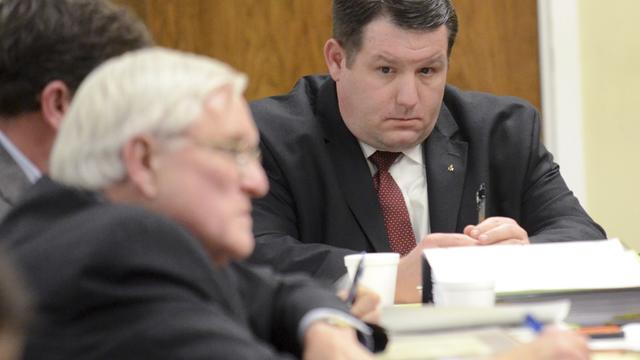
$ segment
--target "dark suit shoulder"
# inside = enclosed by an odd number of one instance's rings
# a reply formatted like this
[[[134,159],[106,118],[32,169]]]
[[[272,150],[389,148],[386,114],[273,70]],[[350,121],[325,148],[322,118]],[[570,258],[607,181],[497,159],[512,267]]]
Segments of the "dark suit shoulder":
[[[160,269],[165,268],[166,257],[170,256],[174,259],[174,263],[193,269],[199,266],[209,271],[210,261],[201,243],[181,226],[163,216],[135,206],[119,204],[106,204],[100,208],[91,209],[77,219],[81,222],[83,217],[90,218],[100,216],[104,218],[93,230],[98,233],[94,249],[96,258],[102,258],[106,261],[113,261],[124,262],[131,266],[149,266]]]
[[[61,221],[57,230],[51,232],[52,237],[66,235],[78,249],[85,249],[84,259],[76,258],[72,260],[83,267],[82,272],[93,272],[106,278],[113,277],[129,278],[145,273],[168,277],[192,288],[196,283],[192,281],[204,277],[192,274],[207,273],[212,271],[211,262],[200,242],[179,225],[163,216],[135,206],[107,202],[87,209],[65,221]]]
[[[129,277],[133,274],[156,273],[176,279],[189,279],[188,272],[204,273],[211,271],[208,257],[198,242],[178,225],[163,217],[134,206],[112,203],[102,199],[99,194],[71,189],[44,179],[32,188],[23,202],[19,204],[0,227],[0,237],[7,250],[38,294],[39,298],[62,303],[69,301],[84,302],[78,298],[85,290],[91,293],[97,289],[86,289],[78,285],[89,283],[85,279],[89,278],[99,281]]]
[[[168,239],[177,237],[186,239],[190,243],[194,242],[186,231],[169,219],[136,206],[112,203],[104,199],[97,193],[76,190],[56,185],[51,185],[45,181],[41,181],[28,191],[24,200],[8,216],[0,231],[3,235],[3,241],[10,247],[27,246],[32,243],[46,242],[52,246],[75,246],[84,249],[126,248],[147,242],[152,238],[156,246]],[[146,234],[131,242],[132,234]]]
[[[328,75],[315,75],[313,76],[306,76],[300,79],[289,93],[282,95],[270,97],[251,102],[250,106],[257,125],[261,132],[270,135],[291,137],[293,135],[313,132],[319,129],[316,119],[317,114],[316,103],[318,97],[318,93],[323,84],[330,79]]]
[[[444,100],[444,104],[448,107],[459,108],[468,110],[473,109],[483,112],[488,111],[500,112],[506,109],[516,109],[520,108],[532,110],[535,110],[535,107],[525,100],[514,96],[503,96],[477,91],[465,91],[451,85],[447,85],[445,89]]]
[[[537,131],[539,118],[537,109],[525,100],[510,96],[501,96],[475,91],[463,91],[451,85],[447,85],[444,96],[442,112],[450,114],[461,131],[461,134],[465,140],[473,140],[469,137],[480,136],[489,136],[504,131],[517,136],[531,136],[533,131]]]

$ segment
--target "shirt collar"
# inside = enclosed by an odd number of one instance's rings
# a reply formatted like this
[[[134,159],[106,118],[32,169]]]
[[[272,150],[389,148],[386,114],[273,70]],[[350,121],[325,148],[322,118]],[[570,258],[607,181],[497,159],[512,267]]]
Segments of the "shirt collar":
[[[9,154],[20,168],[31,183],[35,183],[42,175],[39,169],[17,148],[1,130],[0,132],[0,144]]]
[[[405,157],[412,161],[421,165],[423,165],[423,159],[421,149],[421,145],[419,144],[402,152]],[[364,154],[367,159],[376,151],[378,150],[371,146],[361,141],[358,141]]]

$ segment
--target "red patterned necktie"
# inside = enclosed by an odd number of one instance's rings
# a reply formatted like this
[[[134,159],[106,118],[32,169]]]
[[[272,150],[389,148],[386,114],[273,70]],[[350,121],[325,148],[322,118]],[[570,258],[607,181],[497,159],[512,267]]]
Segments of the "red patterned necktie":
[[[389,172],[390,167],[401,153],[395,152],[376,151],[368,158],[378,169],[373,178],[374,186],[377,192],[379,202],[382,212],[388,237],[392,251],[397,252],[402,256],[406,255],[416,246],[416,242],[405,201],[400,189]]]

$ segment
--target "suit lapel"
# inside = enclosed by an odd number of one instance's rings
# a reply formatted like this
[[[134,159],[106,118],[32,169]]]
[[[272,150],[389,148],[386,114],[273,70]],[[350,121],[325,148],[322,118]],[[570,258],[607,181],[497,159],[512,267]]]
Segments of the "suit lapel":
[[[383,218],[380,212],[369,169],[356,138],[349,131],[339,114],[334,82],[329,79],[319,91],[318,111],[323,118],[322,123],[326,137],[325,142],[345,199],[354,216],[375,250],[379,252],[391,251],[386,235]],[[423,151],[426,167],[431,232],[456,232],[467,166],[467,157],[468,143],[454,138],[459,129],[447,107],[443,105],[435,129],[423,145]]]
[[[322,118],[322,125],[324,129],[326,146],[344,197],[357,222],[375,250],[379,252],[387,252],[391,251],[387,238],[383,219],[379,209],[370,171],[359,144],[344,123],[339,113],[335,88],[335,84],[332,80],[328,80],[319,91],[318,111]]]
[[[0,199],[12,206],[16,204],[20,196],[30,184],[29,180],[7,151],[0,144]]]
[[[423,151],[426,167],[429,205],[430,223],[431,232],[455,232],[459,213],[467,164],[467,142],[454,140],[453,136],[458,130],[457,125],[447,108],[443,105],[436,127],[423,146]]]

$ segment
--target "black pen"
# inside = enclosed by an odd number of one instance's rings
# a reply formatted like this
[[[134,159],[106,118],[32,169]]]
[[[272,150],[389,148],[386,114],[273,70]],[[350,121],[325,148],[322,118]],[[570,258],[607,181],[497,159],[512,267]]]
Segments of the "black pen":
[[[477,192],[476,193],[476,203],[478,215],[478,223],[480,223],[484,221],[486,217],[486,187],[485,183],[481,183],[479,188]]]
[[[354,303],[356,296],[358,285],[359,282],[364,269],[364,262],[366,251],[361,252],[361,257],[358,263],[351,287],[350,287],[348,295],[346,300],[347,304],[351,305]]]

